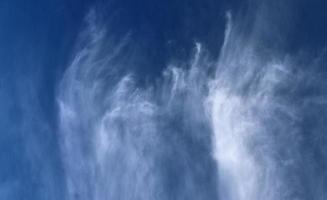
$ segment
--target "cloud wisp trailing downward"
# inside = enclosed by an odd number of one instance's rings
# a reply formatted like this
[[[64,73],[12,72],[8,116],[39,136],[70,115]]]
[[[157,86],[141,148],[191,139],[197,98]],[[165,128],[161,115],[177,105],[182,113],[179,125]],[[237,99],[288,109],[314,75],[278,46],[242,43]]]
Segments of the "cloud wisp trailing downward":
[[[125,66],[120,66],[118,61],[121,51],[128,42],[128,36],[118,44],[110,49],[101,49],[106,42],[105,32],[95,28],[94,21],[90,20],[88,28],[82,38],[87,40],[85,46],[79,49],[75,58],[65,74],[60,86],[58,100],[60,111],[60,130],[62,138],[62,151],[67,177],[67,199],[169,199],[173,198],[184,199],[196,198],[205,199],[215,196],[214,189],[206,188],[206,184],[210,186],[215,182],[215,178],[210,178],[210,171],[214,171],[214,162],[210,159],[209,150],[209,133],[202,106],[205,96],[203,89],[205,87],[204,74],[198,67],[201,50],[199,44],[194,59],[191,63],[191,68],[188,72],[171,65],[163,74],[163,79],[153,86],[138,87],[133,74],[123,74],[116,72]],[[205,192],[196,192],[202,187]],[[89,19],[95,16],[91,13]]]

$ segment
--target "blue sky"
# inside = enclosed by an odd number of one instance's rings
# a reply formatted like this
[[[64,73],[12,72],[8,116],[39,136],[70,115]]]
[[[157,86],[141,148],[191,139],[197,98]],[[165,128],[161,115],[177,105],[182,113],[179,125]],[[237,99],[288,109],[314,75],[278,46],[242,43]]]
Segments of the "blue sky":
[[[256,183],[264,183],[263,179],[256,176],[251,186],[242,194],[242,173],[253,173],[253,169],[263,173],[275,173],[281,185],[289,183],[291,188],[285,196],[269,196],[270,199],[324,199],[327,195],[323,188],[327,185],[326,170],[327,163],[325,127],[327,94],[326,87],[327,3],[322,0],[255,1],[175,0],[96,0],[1,0],[0,5],[0,199],[50,200],[55,199],[198,199],[253,200],[260,199]],[[215,129],[229,132],[228,123],[240,122],[235,129],[255,133],[255,139],[238,139],[233,141]],[[244,172],[230,163],[220,152],[224,148],[227,154],[234,144],[238,158],[244,156],[249,165],[243,166]],[[125,173],[139,181],[140,176],[150,176],[148,184],[129,185],[127,180],[121,178]],[[108,138],[129,133],[133,135],[120,140],[110,143]],[[100,150],[92,146],[94,141],[102,143],[98,140],[109,141]],[[98,128],[103,126],[108,137],[104,139]],[[259,96],[268,91],[266,105]],[[267,160],[259,153],[268,147]],[[102,164],[95,164],[100,153],[106,155],[100,159]],[[261,165],[253,161],[252,155],[262,161]],[[274,166],[288,162],[292,164],[279,168]],[[244,102],[244,110],[250,110],[250,114],[239,107],[240,102]],[[147,169],[136,174],[132,171],[139,168]],[[216,122],[216,114],[226,121]],[[226,147],[218,141],[226,141],[231,144]],[[118,171],[113,163],[120,159]],[[274,193],[278,193],[278,187],[271,186]],[[111,145],[116,149],[112,152],[106,148]],[[252,128],[244,128],[243,124],[252,124]],[[94,171],[104,178],[91,175]],[[263,137],[272,142],[261,142]],[[294,140],[291,146],[288,151],[287,145]],[[79,171],[77,164],[85,167]],[[249,140],[251,145],[243,145]],[[273,180],[265,180],[272,184]]]

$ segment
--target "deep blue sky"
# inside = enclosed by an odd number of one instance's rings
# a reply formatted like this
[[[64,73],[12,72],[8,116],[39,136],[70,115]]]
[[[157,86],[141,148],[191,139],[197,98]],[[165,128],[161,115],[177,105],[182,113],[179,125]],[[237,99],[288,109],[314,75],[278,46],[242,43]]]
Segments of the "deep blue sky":
[[[101,11],[102,22],[109,25],[113,39],[118,39],[129,32],[136,46],[142,52],[142,56],[137,60],[132,61],[135,73],[141,74],[146,79],[156,77],[171,59],[180,60],[185,60],[189,58],[195,41],[203,43],[212,57],[217,57],[222,43],[225,26],[225,10],[231,10],[237,13],[245,12],[248,8],[246,1],[190,0],[88,0],[0,0],[0,199],[25,199],[29,200],[62,199],[65,192],[62,166],[58,151],[56,112],[56,89],[63,73],[72,58],[77,36],[85,26],[84,19],[89,10],[94,7]],[[321,0],[294,0],[289,2],[279,1],[267,4],[273,8],[284,4],[289,13],[290,19],[285,20],[285,25],[288,29],[282,47],[286,53],[295,54],[305,50],[312,58],[324,52],[327,42],[327,1]],[[322,74],[326,73],[325,69],[320,69]]]

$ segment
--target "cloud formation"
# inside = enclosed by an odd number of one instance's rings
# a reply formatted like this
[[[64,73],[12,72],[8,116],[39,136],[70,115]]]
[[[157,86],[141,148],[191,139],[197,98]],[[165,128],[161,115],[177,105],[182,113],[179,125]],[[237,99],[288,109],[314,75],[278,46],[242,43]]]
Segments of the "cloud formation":
[[[307,71],[297,68],[297,58],[276,54],[267,47],[262,39],[264,18],[255,22],[251,30],[243,30],[244,21],[228,12],[226,25],[225,38],[218,60],[212,60],[199,42],[195,44],[194,53],[191,59],[181,64],[172,62],[163,72],[159,80],[143,84],[139,84],[137,76],[124,68],[124,59],[128,59],[128,55],[123,55],[125,47],[131,48],[129,34],[117,42],[110,39],[110,32],[97,23],[96,11],[92,10],[87,18],[88,26],[81,35],[76,53],[60,84],[58,98],[60,127],[61,149],[65,169],[67,192],[67,199],[97,200],[110,199],[140,199],[144,200],[177,199],[268,200],[308,199],[310,194],[304,194],[303,188],[312,191],[312,199],[322,199],[325,195],[321,188],[306,187],[304,180],[299,174],[299,168],[310,166],[300,152],[304,145],[302,125],[307,125],[303,115],[309,104],[319,107],[326,103],[325,95],[315,98],[309,95],[300,96],[299,91],[303,86],[316,87],[316,84],[306,77]],[[314,173],[313,169],[302,168],[306,174]],[[314,175],[322,186],[325,179]]]

